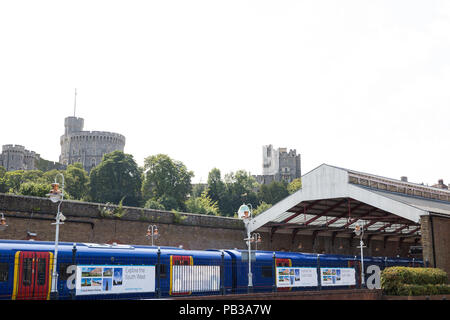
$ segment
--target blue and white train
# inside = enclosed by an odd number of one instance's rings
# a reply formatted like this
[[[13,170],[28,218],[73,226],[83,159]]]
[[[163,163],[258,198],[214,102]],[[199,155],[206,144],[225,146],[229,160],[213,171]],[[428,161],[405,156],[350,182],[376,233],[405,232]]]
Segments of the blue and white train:
[[[54,242],[10,240],[0,240],[0,299],[26,300],[67,299],[148,299],[200,295],[221,295],[247,293],[249,286],[249,268],[248,255],[245,250],[186,250],[174,247],[159,247],[151,246],[83,243],[60,243],[58,247],[56,271],[54,273]],[[352,256],[287,252],[256,251],[255,255],[250,258],[253,292],[309,290],[321,290],[341,288],[356,288],[361,285],[360,256]],[[424,265],[421,260],[402,258],[364,257],[364,269],[376,264],[381,270],[389,266],[407,266],[420,267]]]

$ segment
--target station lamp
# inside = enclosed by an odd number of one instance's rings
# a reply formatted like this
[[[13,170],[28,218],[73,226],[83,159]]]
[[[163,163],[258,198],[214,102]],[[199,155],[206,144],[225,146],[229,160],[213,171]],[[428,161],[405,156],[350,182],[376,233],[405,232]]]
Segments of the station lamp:
[[[253,290],[253,285],[251,267],[251,240],[252,242],[251,231],[252,213],[251,204],[245,205],[247,204],[242,204],[238,210],[238,217],[244,221],[245,226],[247,234],[247,238],[243,239],[247,242],[248,250],[248,291],[250,294]]]
[[[154,238],[157,238],[159,235],[158,230],[156,225],[149,225],[146,233],[146,237],[150,238],[151,236],[152,243],[152,247],[154,244]]]
[[[355,234],[360,237],[360,246],[356,247],[359,248],[360,248],[361,256],[361,284],[363,287],[365,283],[364,274],[364,267],[363,248],[365,248],[363,241],[364,231],[364,227],[357,223],[354,230]]]
[[[0,231],[1,231],[5,230],[8,225],[6,223],[6,218],[5,218],[3,213],[1,213],[0,224]]]
[[[51,299],[58,299],[58,288],[57,286],[58,282],[57,259],[58,255],[59,233],[59,227],[63,222],[66,218],[65,217],[60,210],[61,205],[63,201],[64,195],[64,176],[62,173],[58,173],[55,177],[55,182],[51,184],[52,188],[47,195],[52,202],[55,203],[59,202],[57,212],[56,219],[55,217],[56,223],[51,223],[56,226],[55,234],[54,253],[54,257],[51,290]],[[62,184],[61,189],[63,190],[59,190],[59,185],[57,182],[57,176],[61,176],[62,180]]]

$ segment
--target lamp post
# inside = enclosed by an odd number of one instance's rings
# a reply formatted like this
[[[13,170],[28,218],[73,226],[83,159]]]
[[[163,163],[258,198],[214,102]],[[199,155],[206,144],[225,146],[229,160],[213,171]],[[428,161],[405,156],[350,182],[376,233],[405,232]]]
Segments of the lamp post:
[[[156,225],[149,225],[147,231],[146,235],[147,237],[151,237],[151,244],[153,247],[154,243],[154,237],[156,237],[160,234],[158,234],[158,230]]]
[[[250,232],[251,234],[250,224],[252,220],[252,213],[251,204],[245,205],[247,204],[244,204],[239,207],[238,214],[239,218],[243,219],[245,226],[247,234],[247,238],[243,239],[247,242],[248,250],[248,293],[251,293],[253,290],[253,285],[251,267],[251,242],[252,238]]]
[[[5,230],[8,225],[6,223],[6,218],[5,218],[3,213],[0,213],[1,214],[0,223],[0,231],[1,231]]]
[[[59,225],[64,224],[65,216],[61,213],[60,208],[63,201],[64,193],[64,176],[62,173],[58,173],[55,178],[55,182],[52,185],[52,189],[49,194],[47,194],[52,202],[55,203],[59,202],[58,207],[56,218],[56,222],[51,224],[56,225],[55,238],[54,260],[53,265],[52,282],[51,291],[52,299],[57,299],[58,293],[57,283],[58,279],[57,266],[58,246],[59,238]],[[59,174],[62,178],[61,190],[59,190],[59,185],[57,182],[57,178]]]
[[[360,226],[360,225],[361,224],[357,223],[354,231],[357,236],[360,236],[360,246],[356,247],[359,248],[360,248],[361,256],[361,286],[363,287],[365,283],[364,274],[364,269],[363,252],[363,248],[365,248],[363,241],[364,230],[364,226]]]

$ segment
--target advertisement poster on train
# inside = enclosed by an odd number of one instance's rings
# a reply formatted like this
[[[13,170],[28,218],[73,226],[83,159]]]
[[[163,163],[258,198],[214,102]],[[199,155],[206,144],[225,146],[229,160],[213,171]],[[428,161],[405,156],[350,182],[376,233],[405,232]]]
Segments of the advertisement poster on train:
[[[355,272],[355,268],[321,268],[321,286],[342,286],[355,285],[356,283]]]
[[[301,287],[316,286],[318,285],[317,272],[316,268],[287,267],[276,267],[276,283],[277,287]]]
[[[146,292],[155,292],[155,266],[144,266],[140,265],[134,266],[112,265],[104,265],[100,266],[90,265],[78,265],[76,272],[76,295],[103,294],[133,293]]]

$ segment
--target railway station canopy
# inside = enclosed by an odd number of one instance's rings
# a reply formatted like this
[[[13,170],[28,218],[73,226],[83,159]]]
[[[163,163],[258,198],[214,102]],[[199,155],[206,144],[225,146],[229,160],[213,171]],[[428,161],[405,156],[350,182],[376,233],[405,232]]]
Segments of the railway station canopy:
[[[252,219],[250,226],[251,232],[260,229],[270,233],[272,238],[276,232],[291,233],[293,238],[298,233],[311,233],[315,235],[324,232],[331,233],[332,237],[341,236],[352,236],[357,223],[364,229],[364,235],[368,237],[380,236],[385,239],[393,237],[401,240],[408,239],[416,241],[420,240],[421,232],[420,217],[426,215],[438,215],[450,218],[450,191],[443,189],[378,176],[323,164],[310,172],[302,176],[302,188],[276,204],[264,212]]]

